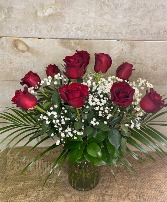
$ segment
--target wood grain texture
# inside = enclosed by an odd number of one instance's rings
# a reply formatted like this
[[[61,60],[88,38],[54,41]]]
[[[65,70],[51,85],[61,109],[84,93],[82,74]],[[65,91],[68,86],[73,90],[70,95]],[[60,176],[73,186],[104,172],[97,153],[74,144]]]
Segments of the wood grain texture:
[[[5,37],[0,39],[0,54],[1,58],[0,65],[0,69],[1,75],[0,80],[15,80],[19,81],[27,72],[31,70],[38,73],[41,77],[45,77],[45,68],[48,64],[53,63],[57,64],[62,69],[63,60],[66,55],[70,55],[74,54],[75,50],[87,50],[91,55],[91,60],[89,65],[88,70],[93,70],[94,62],[94,53],[104,52],[110,54],[113,60],[113,64],[111,70],[108,71],[107,75],[115,75],[115,71],[117,67],[121,64],[126,61],[133,64],[135,70],[133,74],[133,79],[140,77],[144,78],[148,80],[154,84],[161,85],[167,85],[167,59],[166,55],[167,51],[167,41],[161,42],[135,41],[125,41],[103,40],[72,40],[52,39],[12,38],[10,37],[8,38]]]
[[[27,1],[15,0],[1,0],[0,5],[0,36],[17,36],[28,37],[51,38],[65,38],[96,39],[119,39],[142,40],[167,40],[167,0],[119,0],[115,1],[107,0],[96,0],[92,1],[86,0],[31,0]]]

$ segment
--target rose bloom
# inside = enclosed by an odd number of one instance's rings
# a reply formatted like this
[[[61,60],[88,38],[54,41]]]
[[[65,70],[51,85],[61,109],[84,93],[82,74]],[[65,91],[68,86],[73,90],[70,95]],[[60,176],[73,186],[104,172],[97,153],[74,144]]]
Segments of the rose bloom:
[[[20,80],[23,81],[19,83],[22,85],[24,85],[24,84],[28,86],[29,87],[34,87],[38,85],[41,81],[40,77],[38,76],[39,75],[31,71],[30,71],[24,76],[25,77]]]
[[[33,109],[34,107],[37,103],[37,98],[33,95],[29,93],[27,87],[25,87],[23,92],[20,90],[16,90],[15,92],[15,96],[13,97],[11,101],[15,104],[16,104],[16,106],[27,110],[29,109]]]
[[[103,72],[101,73],[106,73],[109,68],[111,67],[112,61],[111,57],[107,54],[101,53],[97,54],[96,52],[95,55],[95,61],[94,70],[96,73]]]
[[[126,62],[122,64],[117,68],[116,72],[116,76],[120,78],[120,79],[127,80],[128,80],[131,75],[132,75],[132,71],[133,65]]]
[[[54,63],[53,65],[51,64],[46,67],[46,72],[47,76],[55,77],[53,76],[57,74],[60,73],[60,71],[58,67],[58,65],[57,67]]]
[[[140,104],[140,106],[145,112],[150,113],[154,113],[158,111],[163,107],[167,106],[167,103],[166,105],[163,99],[162,101],[162,97],[152,88],[151,87],[150,92],[147,92],[145,96],[141,99]]]
[[[90,58],[90,54],[86,51],[81,50],[83,51],[77,51],[76,49],[77,54],[83,59],[84,63],[84,67],[86,68],[89,63]]]
[[[111,98],[112,102],[120,106],[124,107],[128,107],[133,101],[133,96],[135,92],[135,91],[128,83],[124,82],[116,82],[115,84],[114,82],[110,90],[111,94]]]
[[[71,79],[75,79],[82,78],[84,75],[86,71],[86,68],[89,63],[90,57],[89,53],[86,51],[78,51],[72,56],[66,56],[64,60],[63,60],[65,63],[65,71],[64,73],[67,78]]]
[[[70,105],[76,108],[79,108],[83,106],[89,94],[88,90],[88,86],[78,83],[70,83],[72,84],[62,86],[59,88],[59,92],[62,99]]]

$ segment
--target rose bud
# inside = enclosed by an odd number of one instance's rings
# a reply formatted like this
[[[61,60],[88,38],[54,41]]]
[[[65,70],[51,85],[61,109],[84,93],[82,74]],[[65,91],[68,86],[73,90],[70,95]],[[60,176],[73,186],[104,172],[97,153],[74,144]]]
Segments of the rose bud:
[[[60,73],[60,71],[58,67],[58,65],[57,67],[54,63],[53,65],[51,64],[46,67],[46,72],[47,76],[55,77],[53,76],[57,74]]]
[[[116,72],[116,76],[120,78],[120,79],[127,80],[128,80],[131,75],[132,75],[132,71],[133,65],[126,62],[124,63],[117,68]]]
[[[95,55],[95,61],[94,70],[96,73],[103,72],[101,73],[106,73],[109,68],[111,67],[112,61],[111,57],[107,54],[101,53],[97,54],[96,52]]]
[[[25,87],[23,92],[20,90],[16,90],[15,92],[15,96],[13,97],[11,101],[15,104],[16,104],[16,106],[27,110],[29,109],[33,109],[34,107],[37,103],[37,98],[33,95],[29,93],[27,88]]]
[[[63,60],[65,63],[65,71],[64,73],[67,78],[71,79],[75,79],[82,78],[84,75],[86,71],[86,66],[88,65],[90,57],[89,58],[89,53],[86,51],[77,51],[77,53],[76,53],[72,56],[66,56],[64,60]]]
[[[128,107],[133,101],[133,96],[135,92],[135,91],[128,83],[122,82],[116,82],[115,84],[114,82],[110,90],[111,96],[111,101],[116,104],[123,107]]]
[[[20,80],[23,81],[19,83],[22,85],[24,85],[24,84],[28,86],[29,87],[34,87],[38,85],[39,85],[39,84],[41,81],[40,76],[39,78],[38,74],[34,73],[31,71],[30,71],[24,76],[25,77]]]
[[[167,105],[163,99],[162,101],[162,97],[152,88],[151,87],[150,92],[147,92],[145,96],[141,99],[140,104],[140,106],[145,112],[150,113],[154,113],[158,111],[163,107],[166,107]]]
[[[59,92],[62,99],[70,105],[76,108],[79,108],[83,106],[89,94],[88,90],[88,86],[78,83],[70,83],[72,84],[62,86],[59,88]]]

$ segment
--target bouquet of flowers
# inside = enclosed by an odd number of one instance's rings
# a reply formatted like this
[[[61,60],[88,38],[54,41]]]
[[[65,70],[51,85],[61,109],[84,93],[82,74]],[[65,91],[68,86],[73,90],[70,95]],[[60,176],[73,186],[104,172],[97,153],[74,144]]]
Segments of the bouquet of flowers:
[[[134,169],[126,157],[127,153],[137,160],[141,159],[140,155],[134,151],[136,149],[154,161],[154,157],[144,148],[147,147],[161,157],[166,155],[161,146],[162,145],[167,146],[167,137],[152,127],[152,125],[159,125],[166,126],[166,123],[155,120],[167,112],[167,111],[160,112],[161,109],[167,106],[161,96],[154,90],[153,85],[144,79],[139,78],[136,82],[129,79],[133,71],[133,65],[126,62],[120,65],[116,71],[116,76],[111,75],[107,78],[103,77],[112,64],[112,58],[107,54],[101,53],[95,54],[94,73],[87,73],[87,68],[90,58],[90,54],[86,51],[76,51],[75,55],[65,57],[64,62],[64,68],[62,72],[55,64],[50,64],[46,69],[47,78],[41,80],[37,73],[30,71],[21,79],[21,84],[25,85],[24,90],[16,90],[15,94],[11,101],[19,108],[7,108],[4,112],[0,113],[0,118],[8,124],[0,129],[0,134],[6,134],[3,141],[12,137],[8,144],[15,142],[8,153],[20,142],[28,137],[28,141],[19,150],[16,156],[20,153],[25,146],[38,137],[41,139],[27,152],[25,157],[38,146],[49,139],[53,139],[53,144],[37,156],[24,168],[22,172],[26,171],[30,166],[48,152],[60,146],[64,149],[56,159],[50,172],[47,177],[47,180],[58,166],[62,167],[67,159],[73,164],[85,161],[97,166],[105,165],[112,166],[116,166],[120,164],[126,167],[128,170]]]

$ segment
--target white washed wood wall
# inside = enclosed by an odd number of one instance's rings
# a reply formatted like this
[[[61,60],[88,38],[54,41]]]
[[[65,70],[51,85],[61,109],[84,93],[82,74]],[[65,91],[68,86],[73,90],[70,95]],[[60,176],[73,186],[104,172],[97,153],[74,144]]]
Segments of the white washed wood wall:
[[[94,52],[101,52],[109,53],[113,59],[113,67],[107,74],[113,74],[120,63],[127,61],[133,64],[135,69],[134,78],[140,77],[144,77],[154,84],[155,88],[163,95],[167,94],[167,0],[119,0],[115,1],[109,0],[39,0],[31,0],[27,1],[19,0],[1,0],[0,3],[0,93],[0,112],[7,106],[11,106],[11,99],[14,94],[15,90],[22,88],[19,84],[21,78],[30,70],[39,73],[42,78],[46,75],[44,73],[46,65],[53,63],[57,63],[60,67],[64,56],[72,54],[77,50],[86,50],[91,53],[92,57],[90,67],[91,69],[94,62]],[[161,129],[165,134],[167,129]]]

